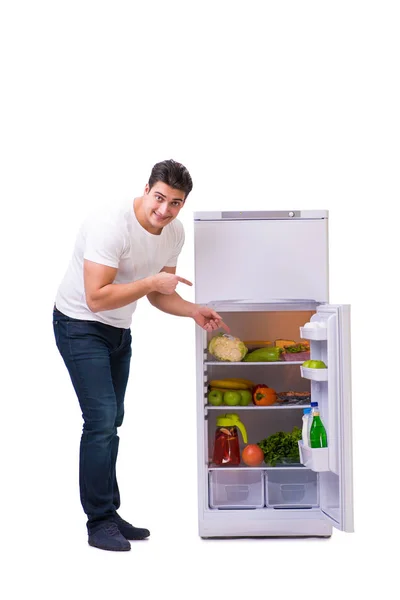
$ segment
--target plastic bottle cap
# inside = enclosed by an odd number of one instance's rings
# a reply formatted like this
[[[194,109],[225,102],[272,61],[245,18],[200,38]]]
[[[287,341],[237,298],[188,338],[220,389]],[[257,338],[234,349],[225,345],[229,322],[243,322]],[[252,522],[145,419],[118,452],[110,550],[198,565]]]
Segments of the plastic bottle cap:
[[[311,406],[313,407],[314,406],[318,406],[318,402],[311,402]]]
[[[311,408],[304,408],[303,411],[304,414],[307,414],[311,412]]]

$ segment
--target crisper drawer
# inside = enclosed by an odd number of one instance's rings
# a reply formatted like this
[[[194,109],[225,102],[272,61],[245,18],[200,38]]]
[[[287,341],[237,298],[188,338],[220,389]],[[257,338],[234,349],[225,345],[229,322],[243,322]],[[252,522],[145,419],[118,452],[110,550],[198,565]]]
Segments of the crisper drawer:
[[[209,472],[209,503],[211,508],[227,509],[240,508],[259,508],[264,507],[264,480],[262,471],[230,470],[213,470]]]
[[[319,502],[318,495],[318,474],[307,469],[280,469],[275,471],[269,470],[265,472],[265,487],[266,505],[270,507],[288,507],[305,508],[318,506]]]

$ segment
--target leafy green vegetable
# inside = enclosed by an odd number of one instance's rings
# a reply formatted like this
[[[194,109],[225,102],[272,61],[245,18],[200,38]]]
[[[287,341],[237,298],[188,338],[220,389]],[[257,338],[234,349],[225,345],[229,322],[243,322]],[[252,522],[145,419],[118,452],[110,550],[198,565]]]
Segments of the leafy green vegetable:
[[[280,431],[262,440],[257,445],[264,451],[264,463],[274,466],[283,459],[290,459],[300,461],[299,451],[297,442],[302,438],[302,430],[295,426],[291,432],[286,432]]]
[[[310,349],[309,346],[310,345],[299,343],[294,345],[286,346],[284,348],[287,353],[297,353],[307,351]]]

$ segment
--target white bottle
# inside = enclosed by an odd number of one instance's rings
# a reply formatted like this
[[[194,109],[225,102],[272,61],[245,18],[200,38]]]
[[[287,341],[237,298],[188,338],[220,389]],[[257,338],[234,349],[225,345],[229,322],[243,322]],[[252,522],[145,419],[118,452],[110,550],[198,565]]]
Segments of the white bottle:
[[[310,421],[312,421],[311,408],[307,408],[303,409],[303,415],[302,419],[303,423],[302,430],[302,439],[304,446],[310,446],[309,434],[310,426]]]

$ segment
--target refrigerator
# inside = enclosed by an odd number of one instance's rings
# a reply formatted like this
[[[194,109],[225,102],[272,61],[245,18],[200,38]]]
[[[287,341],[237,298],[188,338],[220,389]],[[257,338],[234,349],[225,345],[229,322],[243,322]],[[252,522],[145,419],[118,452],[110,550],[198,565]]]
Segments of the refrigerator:
[[[240,537],[331,536],[334,528],[347,532],[354,531],[353,514],[351,381],[350,305],[329,304],[328,210],[194,212],[194,260],[195,302],[215,309],[230,328],[230,334],[244,341],[277,340],[309,341],[311,359],[324,361],[328,368],[309,372],[301,367],[303,361],[251,362],[221,362],[207,352],[209,343],[215,333],[196,328],[196,384],[198,503],[198,531],[201,538]],[[248,379],[256,384],[265,384],[278,392],[293,390],[311,393],[311,401],[317,401],[328,440],[327,448],[308,448],[299,442],[299,462],[272,466],[263,462],[259,467],[250,467],[242,462],[237,466],[216,466],[212,461],[217,417],[236,412],[247,429],[248,444],[255,444],[279,431],[289,432],[296,426],[302,428],[303,408],[311,405],[277,403],[271,406],[213,406],[208,404],[209,381],[232,377]],[[320,321],[320,327],[313,329],[305,325],[313,321]],[[240,453],[246,445],[240,435]]]

